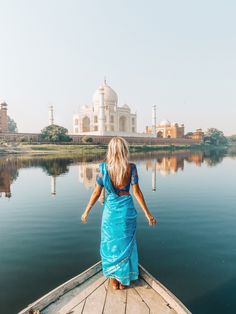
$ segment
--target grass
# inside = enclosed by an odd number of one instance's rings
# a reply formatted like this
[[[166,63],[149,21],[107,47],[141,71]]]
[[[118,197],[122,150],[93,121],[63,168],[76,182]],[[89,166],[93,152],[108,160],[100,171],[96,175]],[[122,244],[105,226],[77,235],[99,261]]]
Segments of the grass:
[[[33,155],[46,155],[50,154],[55,155],[64,155],[72,157],[90,155],[96,155],[100,154],[105,153],[107,149],[107,145],[103,144],[76,144],[78,145],[70,144],[43,144],[37,143],[33,144],[27,143],[6,143],[0,146],[0,155],[13,154],[17,154],[24,155],[22,154]],[[158,151],[162,150],[167,151],[171,151],[187,149],[191,150],[200,149],[204,150],[210,148],[214,148],[210,145],[201,144],[185,145],[175,145],[172,144],[168,145],[130,145],[130,153],[141,152]]]

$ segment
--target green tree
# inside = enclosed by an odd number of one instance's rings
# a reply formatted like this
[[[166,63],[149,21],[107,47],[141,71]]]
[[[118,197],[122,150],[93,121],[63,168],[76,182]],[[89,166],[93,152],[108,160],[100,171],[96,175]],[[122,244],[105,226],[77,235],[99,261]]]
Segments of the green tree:
[[[191,138],[193,134],[193,132],[189,132],[185,134],[186,139],[187,138]]]
[[[17,125],[15,121],[11,118],[9,117],[11,116],[7,116],[8,122],[8,131],[12,133],[17,133],[18,131]]]
[[[214,145],[226,145],[228,143],[227,139],[224,135],[223,132],[215,128],[209,128],[206,133],[204,137],[204,141],[209,144]]]
[[[229,142],[234,143],[236,143],[236,135],[232,135],[228,137]]]
[[[68,142],[72,140],[68,135],[68,130],[62,126],[56,125],[53,124],[46,127],[41,131],[41,139],[45,141],[52,142]]]

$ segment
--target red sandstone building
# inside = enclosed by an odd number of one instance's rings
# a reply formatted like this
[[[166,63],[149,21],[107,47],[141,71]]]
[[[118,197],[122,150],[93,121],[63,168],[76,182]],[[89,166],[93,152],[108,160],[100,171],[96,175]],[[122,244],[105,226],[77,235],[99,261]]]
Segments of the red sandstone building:
[[[6,132],[8,131],[8,127],[7,112],[7,105],[4,101],[2,104],[1,102],[0,109],[0,133]]]
[[[191,136],[192,139],[199,140],[203,140],[204,136],[204,133],[200,127],[198,130],[197,128],[195,132],[193,132],[193,134]]]
[[[158,138],[184,138],[184,124],[179,125],[178,123],[171,123],[167,120],[163,120],[161,123],[155,126],[155,131]],[[151,134],[153,134],[153,127],[146,126],[146,133]]]

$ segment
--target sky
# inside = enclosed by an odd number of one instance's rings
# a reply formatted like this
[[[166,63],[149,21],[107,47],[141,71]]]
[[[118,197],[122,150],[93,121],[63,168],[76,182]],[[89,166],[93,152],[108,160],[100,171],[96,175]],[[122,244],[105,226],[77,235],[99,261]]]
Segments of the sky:
[[[143,132],[146,125],[151,125],[152,104],[157,104],[157,122],[167,119],[171,122],[184,123],[186,133],[200,127],[205,131],[212,126],[219,129],[227,135],[236,134],[236,2],[232,0],[221,1],[215,0],[167,0],[163,1],[155,0],[85,0],[0,0],[0,100],[8,103],[8,113],[17,123],[19,132],[40,132],[48,123],[48,105],[54,105],[55,123],[63,126],[72,131],[72,117],[83,104],[91,103],[93,94],[106,76],[107,82],[118,94],[120,106],[126,102],[137,115],[138,132]]]

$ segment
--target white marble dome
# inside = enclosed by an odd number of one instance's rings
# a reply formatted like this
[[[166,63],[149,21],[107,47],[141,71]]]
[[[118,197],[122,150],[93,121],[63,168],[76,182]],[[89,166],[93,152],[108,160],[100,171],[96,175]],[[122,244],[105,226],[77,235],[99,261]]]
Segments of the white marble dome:
[[[94,135],[100,135],[102,136],[107,135],[112,136],[110,135],[132,136],[137,133],[137,114],[131,112],[131,108],[126,104],[122,106],[118,106],[118,96],[114,90],[107,84],[106,80],[104,80],[103,84],[97,89],[93,95],[91,103],[80,108],[79,112],[73,116],[73,133],[76,134],[83,135],[87,134]]]
[[[118,97],[115,91],[104,81],[104,82],[95,92],[93,96],[93,102],[94,104],[98,104],[100,100],[100,95],[99,90],[102,86],[104,90],[104,102],[107,103],[117,104],[118,102]]]
[[[164,121],[161,121],[160,126],[170,126],[171,125],[170,121],[166,120],[162,120]]]

